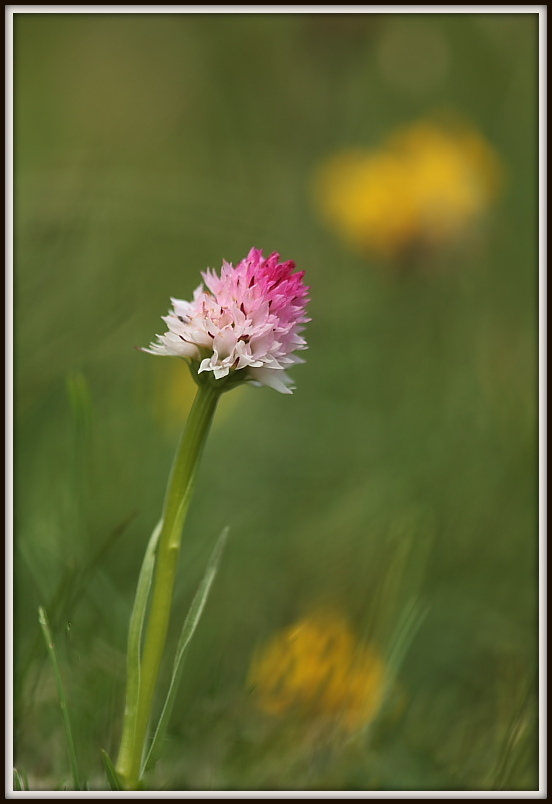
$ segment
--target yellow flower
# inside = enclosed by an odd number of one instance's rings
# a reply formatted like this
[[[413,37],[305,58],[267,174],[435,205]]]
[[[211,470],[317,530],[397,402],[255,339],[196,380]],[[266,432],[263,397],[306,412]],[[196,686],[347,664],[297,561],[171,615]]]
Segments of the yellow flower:
[[[356,149],[332,156],[320,166],[315,176],[315,202],[323,219],[349,244],[364,254],[369,252],[387,258],[407,253],[411,248],[440,246],[461,238],[489,207],[500,186],[501,166],[495,153],[476,131],[467,126],[445,127],[422,121],[395,132],[379,150]]]
[[[381,704],[385,685],[385,666],[378,652],[371,646],[360,643],[346,621],[335,614],[317,613],[305,618],[277,634],[253,659],[248,680],[254,690],[259,708],[267,714],[276,715],[287,713],[312,718],[321,716],[329,718],[345,731],[355,731],[373,720]]]

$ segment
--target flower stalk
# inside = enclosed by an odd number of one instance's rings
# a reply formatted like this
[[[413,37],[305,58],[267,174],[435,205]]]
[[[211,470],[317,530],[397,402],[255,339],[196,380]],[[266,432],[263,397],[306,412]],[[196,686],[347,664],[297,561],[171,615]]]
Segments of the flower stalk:
[[[220,388],[209,382],[200,384],[174,461],[166,492],[154,572],[150,607],[140,668],[140,677],[136,700],[127,700],[117,770],[128,790],[137,789],[140,781],[142,761],[150,722],[155,690],[166,642],[183,526],[188,511],[198,465],[221,392]]]
[[[247,257],[235,267],[224,261],[220,276],[209,270],[202,274],[206,287],[197,287],[192,301],[172,299],[173,308],[164,319],[169,329],[144,351],[157,355],[180,357],[187,362],[198,389],[173,465],[167,488],[161,520],[150,539],[140,574],[129,630],[126,699],[121,742],[116,772],[126,790],[140,789],[155,692],[167,636],[183,526],[189,507],[198,465],[220,394],[242,384],[264,385],[286,394],[292,393],[292,384],[284,369],[302,361],[294,352],[308,348],[300,333],[305,322],[308,287],[303,284],[303,272],[293,273],[296,264],[291,261],[280,263],[276,251],[265,259],[259,249],[251,249]],[[203,588],[190,611],[194,625],[184,625],[186,640],[190,638],[204,603],[216,566],[216,558],[210,562]],[[145,765],[150,765],[168,716],[167,702]],[[184,640],[177,650],[173,679],[178,677],[182,654],[187,644]],[[145,636],[142,650],[142,629],[146,621]],[[170,704],[172,685],[167,698]]]

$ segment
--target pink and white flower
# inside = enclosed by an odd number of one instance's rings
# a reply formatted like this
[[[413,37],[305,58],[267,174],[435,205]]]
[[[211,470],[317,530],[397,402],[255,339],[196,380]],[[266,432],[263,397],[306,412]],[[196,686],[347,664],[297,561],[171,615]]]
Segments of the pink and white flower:
[[[279,263],[279,253],[273,253],[265,260],[261,250],[251,249],[247,257],[235,267],[223,260],[220,277],[210,269],[201,273],[207,289],[202,284],[195,290],[192,302],[171,298],[173,307],[163,319],[168,327],[168,332],[157,336],[158,342],[143,350],[156,355],[177,356],[188,360],[197,379],[206,372],[215,380],[243,382],[268,386],[283,393],[292,393],[292,384],[284,369],[295,363],[304,362],[294,352],[308,348],[300,333],[308,319],[305,314],[309,288],[303,283],[304,272],[293,273],[296,264],[291,261]]]

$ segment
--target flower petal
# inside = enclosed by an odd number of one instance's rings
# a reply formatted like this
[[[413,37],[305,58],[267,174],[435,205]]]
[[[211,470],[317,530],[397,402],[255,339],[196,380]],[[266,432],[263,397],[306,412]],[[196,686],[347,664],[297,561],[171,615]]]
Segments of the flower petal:
[[[264,368],[252,368],[248,370],[247,375],[250,381],[256,384],[264,385],[285,394],[291,394],[294,387],[291,380],[285,372],[281,370],[268,369]]]

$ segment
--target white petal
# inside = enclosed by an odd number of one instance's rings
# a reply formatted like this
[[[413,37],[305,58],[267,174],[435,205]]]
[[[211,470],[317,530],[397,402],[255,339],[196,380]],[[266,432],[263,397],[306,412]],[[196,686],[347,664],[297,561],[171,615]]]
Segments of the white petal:
[[[163,336],[159,336],[162,345],[168,354],[193,359],[199,359],[199,351],[195,344],[190,343],[171,333],[168,333]]]
[[[193,309],[193,305],[189,302],[181,299],[171,298],[174,310],[174,314],[178,317],[179,316],[187,317]]]
[[[292,380],[281,370],[268,369],[264,368],[252,368],[247,371],[248,378],[254,381],[271,388],[281,393],[292,394]]]
[[[165,347],[160,344],[153,343],[148,347],[140,347],[140,351],[151,354],[155,355],[166,356],[175,356],[171,352],[167,351]]]
[[[211,360],[210,358],[206,358],[201,361],[201,362],[200,366],[198,370],[198,374],[203,372],[206,371],[212,370]]]
[[[228,357],[236,346],[236,336],[231,326],[226,326],[218,333],[216,335],[213,342],[213,349],[223,358]]]

